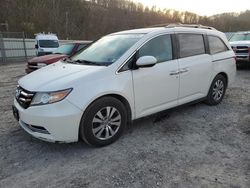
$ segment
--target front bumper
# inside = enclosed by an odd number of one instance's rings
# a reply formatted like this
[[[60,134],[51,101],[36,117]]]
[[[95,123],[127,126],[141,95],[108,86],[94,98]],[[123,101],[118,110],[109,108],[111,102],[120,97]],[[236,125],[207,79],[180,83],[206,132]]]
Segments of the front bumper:
[[[65,99],[62,101],[52,104],[37,106],[33,106],[26,109],[22,108],[14,98],[14,107],[18,110],[19,118],[19,123],[22,128],[28,133],[33,136],[39,139],[51,142],[66,142],[66,143],[78,141],[78,136],[79,128],[81,117],[83,112],[78,108]]]

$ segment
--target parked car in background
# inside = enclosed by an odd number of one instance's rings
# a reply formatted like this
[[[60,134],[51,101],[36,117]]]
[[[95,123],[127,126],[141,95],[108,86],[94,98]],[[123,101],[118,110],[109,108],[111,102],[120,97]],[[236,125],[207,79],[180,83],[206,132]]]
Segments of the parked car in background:
[[[236,55],[236,59],[238,64],[240,63],[245,64],[250,64],[250,31],[246,31],[248,32],[238,32],[233,35],[230,39],[229,41],[231,46],[234,51]]]
[[[62,45],[53,52],[52,54],[43,56],[35,57],[29,60],[27,64],[27,67],[25,71],[27,73],[29,73],[45,66],[56,62],[59,61],[59,60],[73,55],[87,46],[87,45],[91,43],[88,41],[76,41],[78,42],[67,43]]]
[[[235,55],[224,34],[212,28],[198,25],[171,25],[164,27],[138,29],[119,32],[105,36],[93,43],[89,47],[70,58],[45,67],[33,74],[26,75],[19,80],[14,100],[13,113],[22,128],[34,137],[51,142],[75,142],[80,138],[89,144],[97,146],[109,145],[120,137],[128,122],[146,116],[171,108],[198,100],[204,101],[209,105],[217,105],[222,101],[228,85],[234,80],[236,72]]]
[[[50,54],[59,47],[59,41],[57,36],[55,35],[57,34],[49,33],[47,34],[43,33],[39,33],[34,35],[36,36],[35,39],[36,43],[35,45],[36,51],[36,55],[39,56],[46,55]]]

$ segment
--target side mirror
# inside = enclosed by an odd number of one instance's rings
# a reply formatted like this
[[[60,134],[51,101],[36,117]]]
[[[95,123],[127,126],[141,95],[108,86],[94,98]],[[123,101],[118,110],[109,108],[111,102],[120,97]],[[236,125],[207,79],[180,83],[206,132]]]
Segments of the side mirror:
[[[38,45],[36,44],[35,43],[35,48],[38,49]]]
[[[136,65],[139,67],[150,67],[154,66],[157,62],[157,59],[155,57],[151,56],[142,56],[144,57],[140,57],[136,62]]]

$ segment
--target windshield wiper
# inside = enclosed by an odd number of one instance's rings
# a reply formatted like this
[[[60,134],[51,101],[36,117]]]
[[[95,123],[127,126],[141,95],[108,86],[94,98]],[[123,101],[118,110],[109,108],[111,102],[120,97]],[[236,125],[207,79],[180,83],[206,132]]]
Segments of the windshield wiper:
[[[62,60],[65,62],[75,64],[82,64],[86,65],[101,66],[107,66],[111,64],[110,62],[104,63],[106,62],[102,63],[100,63],[84,60],[78,60],[80,59],[76,60],[72,60],[71,58],[67,57]]]
[[[106,62],[102,63],[104,62],[101,63],[95,62],[84,60],[78,60],[80,59],[72,61],[79,64],[89,65],[100,66],[107,66],[111,64],[109,63],[104,63]]]
[[[68,63],[77,63],[68,57],[66,57],[61,60]]]

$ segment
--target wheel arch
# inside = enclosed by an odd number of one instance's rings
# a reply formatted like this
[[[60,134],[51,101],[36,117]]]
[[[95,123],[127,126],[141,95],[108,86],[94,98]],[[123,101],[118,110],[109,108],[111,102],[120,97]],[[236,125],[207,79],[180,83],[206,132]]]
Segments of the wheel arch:
[[[121,101],[124,106],[125,106],[127,113],[128,123],[131,123],[132,121],[132,111],[131,106],[128,100],[123,96],[119,94],[115,93],[111,93],[109,94],[104,94],[100,96],[97,97],[88,104],[84,111],[82,115],[83,116],[87,108],[96,101],[104,97],[111,97],[115,98],[120,101]]]

